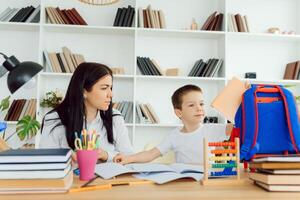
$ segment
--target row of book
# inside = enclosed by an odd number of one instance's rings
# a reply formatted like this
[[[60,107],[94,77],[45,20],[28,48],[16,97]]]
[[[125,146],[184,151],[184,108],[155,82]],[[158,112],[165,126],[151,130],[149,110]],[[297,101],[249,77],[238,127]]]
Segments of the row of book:
[[[242,15],[238,13],[239,14],[228,14],[228,30],[232,32],[250,32],[248,21],[248,19],[246,15],[242,16]]]
[[[139,27],[148,28],[155,28],[162,29],[166,28],[166,24],[164,14],[162,10],[153,10],[150,4],[146,9],[139,8],[138,11],[138,25]]]
[[[72,151],[69,149],[20,149],[10,150],[0,152],[0,194],[33,193],[64,193],[69,190],[73,183],[73,174],[71,168],[71,159]]]
[[[59,7],[53,8],[55,7],[47,7],[45,8],[46,12],[48,21],[49,22],[53,24],[64,24],[83,25],[87,25],[86,21],[85,21],[75,8],[67,9],[60,9]]]
[[[249,173],[249,178],[254,181],[255,184],[269,191],[294,191],[292,192],[300,191],[300,155],[283,155],[281,156],[274,156],[264,157],[253,159],[253,162],[250,163],[249,167],[256,170],[255,172]]]
[[[140,71],[143,75],[159,75],[157,76],[163,75],[163,73],[159,66],[157,64],[152,58],[152,60],[148,57],[139,57],[138,55],[137,60],[137,65]]]
[[[137,103],[136,108],[136,123],[147,124],[155,124],[160,123],[160,121],[158,117],[154,111],[154,110],[150,104],[148,103],[144,104],[140,103]]]
[[[214,31],[221,31],[222,29],[223,18],[223,14],[221,13],[219,13],[216,11],[210,15],[205,22],[202,27],[201,30]]]
[[[121,114],[124,118],[125,123],[132,123],[133,119],[133,102],[127,101],[120,101],[122,102],[117,102],[113,103],[113,109],[115,109],[119,110]]]
[[[33,118],[35,118],[36,112],[36,99],[15,99],[10,106],[8,111],[4,119],[6,121],[17,121],[21,119],[25,116],[30,116]]]
[[[201,77],[214,77],[218,72],[223,63],[222,59],[217,59],[213,58],[211,59],[210,59],[206,62],[203,61],[203,59],[196,61],[192,69],[188,75],[188,76]]]
[[[283,79],[287,79],[298,80],[300,79],[300,60],[298,61],[292,62],[287,64],[285,70],[284,76]]]
[[[1,13],[0,14],[0,21],[5,22],[16,22],[35,23],[39,23],[40,19],[40,5],[37,7],[29,6],[21,8],[12,8],[8,7]]]
[[[77,67],[77,66],[83,62],[85,62],[85,59],[83,55],[79,54],[73,54],[70,49],[69,49],[66,47],[62,47],[62,52],[57,52],[59,53],[53,52],[49,52],[45,51],[43,52],[46,63],[46,71],[50,72],[63,73],[73,73]]]
[[[117,11],[113,26],[126,27],[132,27],[134,19],[135,12],[135,8],[129,5],[127,8],[123,7],[124,8],[118,8]]]

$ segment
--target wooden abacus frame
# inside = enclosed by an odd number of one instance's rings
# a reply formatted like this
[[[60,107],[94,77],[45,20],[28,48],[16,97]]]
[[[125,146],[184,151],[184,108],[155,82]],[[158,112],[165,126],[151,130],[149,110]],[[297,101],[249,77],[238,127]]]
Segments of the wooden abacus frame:
[[[239,153],[240,155],[239,146],[239,138],[235,138],[235,142],[214,142],[208,143],[206,139],[204,138],[203,142],[204,154],[204,175],[202,181],[201,179],[201,184],[204,185],[217,185],[236,184],[240,184],[240,171],[239,162],[240,158]],[[236,175],[234,176],[230,176],[226,177],[226,176],[213,179],[209,179],[209,169],[213,165],[209,163],[209,154],[211,153],[215,154],[228,153],[236,155],[234,156],[227,156],[215,157],[211,157],[211,160],[215,161],[228,160],[235,160]],[[222,149],[211,150],[209,153],[209,146],[220,146],[225,147],[227,146],[234,147],[234,149]],[[224,165],[224,166],[229,164],[220,164],[220,166]]]

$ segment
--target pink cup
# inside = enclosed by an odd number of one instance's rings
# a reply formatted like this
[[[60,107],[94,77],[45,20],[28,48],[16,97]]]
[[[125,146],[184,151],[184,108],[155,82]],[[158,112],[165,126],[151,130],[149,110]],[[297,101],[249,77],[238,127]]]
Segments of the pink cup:
[[[80,174],[80,180],[88,181],[94,177],[95,168],[97,160],[97,150],[78,150],[77,153],[77,160],[79,168]]]

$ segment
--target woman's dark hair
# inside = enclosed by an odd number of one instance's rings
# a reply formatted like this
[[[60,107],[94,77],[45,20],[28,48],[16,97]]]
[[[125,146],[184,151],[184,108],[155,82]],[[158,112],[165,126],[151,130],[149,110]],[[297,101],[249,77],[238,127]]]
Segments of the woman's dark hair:
[[[85,89],[87,91],[91,91],[92,87],[98,80],[107,75],[110,75],[112,78],[112,70],[105,65],[97,63],[89,62],[84,62],[79,65],[76,69],[70,81],[66,95],[63,101],[55,108],[47,114],[53,112],[57,112],[61,121],[61,124],[57,124],[51,131],[58,126],[64,125],[66,129],[66,135],[67,141],[69,146],[73,149],[75,148],[74,143],[75,137],[74,133],[77,132],[80,136],[84,123],[86,126],[86,113],[83,94]],[[109,143],[113,144],[114,142],[113,136],[112,119],[112,102],[107,111],[100,111],[100,115],[102,119],[107,132],[107,138]],[[41,131],[43,128],[44,119],[43,121]],[[54,120],[53,118],[48,120]]]

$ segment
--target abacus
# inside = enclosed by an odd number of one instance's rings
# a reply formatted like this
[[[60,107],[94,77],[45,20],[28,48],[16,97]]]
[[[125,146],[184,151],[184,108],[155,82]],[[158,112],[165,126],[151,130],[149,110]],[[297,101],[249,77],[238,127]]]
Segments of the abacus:
[[[239,158],[239,138],[235,138],[235,142],[207,142],[205,137],[203,141],[204,153],[204,174],[203,178],[201,182],[204,185],[214,184],[213,185],[219,184],[238,183],[240,179]]]

